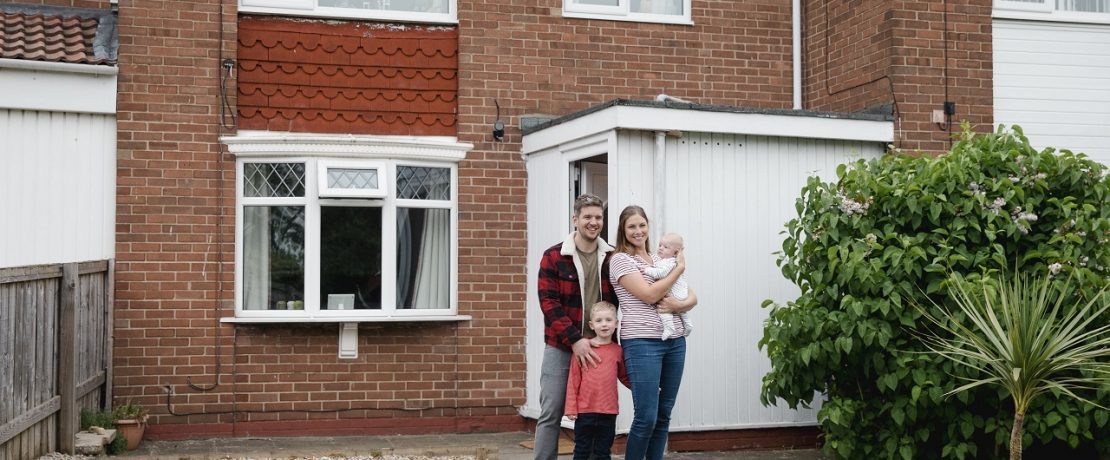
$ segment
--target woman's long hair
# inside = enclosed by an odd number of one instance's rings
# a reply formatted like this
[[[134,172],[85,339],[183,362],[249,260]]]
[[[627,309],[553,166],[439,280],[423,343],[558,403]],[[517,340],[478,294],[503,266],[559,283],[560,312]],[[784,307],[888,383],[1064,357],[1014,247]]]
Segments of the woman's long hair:
[[[643,217],[646,223],[650,226],[650,221],[642,207],[635,205],[630,205],[623,209],[619,217],[619,221],[617,229],[616,245],[616,249],[621,252],[631,255],[635,254],[635,247],[626,239],[625,226],[628,219],[637,215]],[[645,237],[645,250],[651,247],[650,239]]]

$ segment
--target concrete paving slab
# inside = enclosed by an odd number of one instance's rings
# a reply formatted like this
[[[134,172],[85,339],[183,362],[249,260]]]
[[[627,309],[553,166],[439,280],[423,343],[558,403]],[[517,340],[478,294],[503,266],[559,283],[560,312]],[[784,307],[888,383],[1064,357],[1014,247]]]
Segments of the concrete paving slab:
[[[379,436],[301,437],[250,437],[176,441],[144,441],[137,449],[118,456],[123,459],[144,460],[216,460],[249,459],[345,459],[386,457],[401,458],[476,459],[483,456],[490,460],[528,460],[533,458],[531,449],[520,446],[521,442],[532,438],[532,434],[524,432],[511,433]],[[788,451],[748,451],[668,453],[667,459],[684,460],[820,460],[825,458],[816,450],[792,450]],[[571,455],[563,455],[559,460],[570,460]],[[624,459],[618,455],[614,459]]]

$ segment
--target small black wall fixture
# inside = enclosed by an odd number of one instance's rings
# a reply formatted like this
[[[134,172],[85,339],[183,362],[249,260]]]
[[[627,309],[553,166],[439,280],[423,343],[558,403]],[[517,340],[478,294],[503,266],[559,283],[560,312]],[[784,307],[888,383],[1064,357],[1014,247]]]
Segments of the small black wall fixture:
[[[496,107],[496,115],[493,129],[492,133],[494,140],[499,142],[503,141],[504,133],[504,124],[500,117],[500,107],[498,102],[495,98],[494,102]]]

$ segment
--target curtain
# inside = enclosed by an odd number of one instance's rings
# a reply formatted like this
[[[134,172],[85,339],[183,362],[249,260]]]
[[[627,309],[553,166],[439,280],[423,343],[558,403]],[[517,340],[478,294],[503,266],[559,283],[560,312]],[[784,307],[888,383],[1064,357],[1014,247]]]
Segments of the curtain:
[[[244,210],[244,248],[243,253],[244,281],[244,295],[243,308],[250,310],[265,310],[273,306],[269,305],[270,281],[270,248],[271,244],[270,225],[270,208],[263,206],[246,206]]]
[[[449,308],[449,288],[450,246],[449,242],[450,220],[450,211],[446,209],[426,209],[420,248],[420,256],[416,267],[415,290],[413,297],[413,308]]]

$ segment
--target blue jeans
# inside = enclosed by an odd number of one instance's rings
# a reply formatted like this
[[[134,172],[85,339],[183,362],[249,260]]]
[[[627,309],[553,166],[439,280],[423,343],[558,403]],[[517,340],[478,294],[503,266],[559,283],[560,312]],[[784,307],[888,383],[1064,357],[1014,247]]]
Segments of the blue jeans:
[[[669,340],[649,339],[634,339],[622,340],[625,364],[631,384],[634,407],[634,415],[627,441],[625,460],[662,460],[668,437],[671,412],[676,400],[683,373],[686,348],[686,341],[684,337]]]
[[[574,429],[575,435],[575,447],[573,453],[573,460],[609,460],[611,456],[611,450],[615,435],[616,414],[582,413],[577,416]]]

